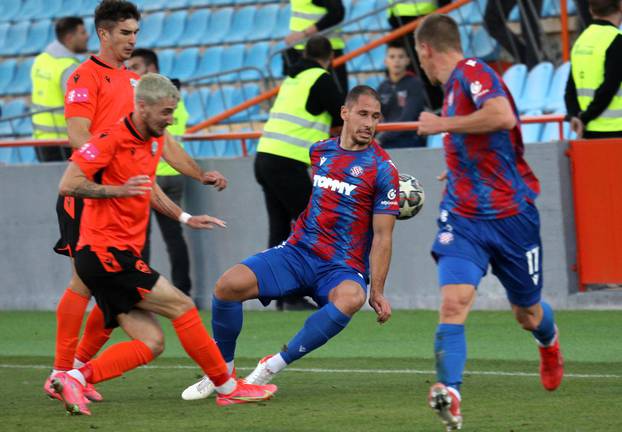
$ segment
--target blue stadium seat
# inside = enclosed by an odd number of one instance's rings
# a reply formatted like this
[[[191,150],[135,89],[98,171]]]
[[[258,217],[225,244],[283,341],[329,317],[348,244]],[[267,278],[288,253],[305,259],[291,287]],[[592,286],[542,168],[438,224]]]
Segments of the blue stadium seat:
[[[7,93],[9,84],[11,83],[15,74],[16,68],[16,59],[10,59],[8,60],[3,60],[0,64],[0,94],[4,94]]]
[[[214,3],[214,1],[210,0],[189,0],[188,6],[192,7],[213,5]]]
[[[139,46],[151,48],[155,46],[155,44],[160,38],[162,34],[163,25],[165,14],[164,12],[157,12],[147,16],[141,21],[140,28],[140,33],[138,38]]]
[[[281,39],[285,37],[289,32],[289,21],[291,8],[288,1],[287,5],[280,7],[279,14],[277,19],[277,23],[273,37],[275,39]]]
[[[232,106],[236,106],[259,95],[260,91],[259,86],[254,83],[250,83],[238,88],[236,87],[232,97]],[[252,121],[259,113],[260,109],[259,105],[255,105],[231,117],[233,121]]]
[[[253,67],[259,69],[263,74],[265,71],[267,59],[268,61],[269,46],[269,42],[261,42],[253,45],[247,49],[244,58],[243,67]],[[244,80],[254,80],[262,78],[257,71],[254,70],[242,71],[241,78]]]
[[[20,53],[22,48],[26,42],[28,31],[30,27],[30,21],[23,20],[13,24],[8,31],[4,44],[0,50],[0,55],[15,55]]]
[[[49,41],[52,30],[52,22],[48,19],[35,22],[30,27],[24,48],[21,50],[21,54],[38,54],[44,50]]]
[[[271,4],[258,9],[255,18],[255,22],[254,29],[247,39],[252,40],[260,40],[272,38],[273,33],[276,27],[279,10],[279,6],[276,4]]]
[[[356,77],[351,74],[348,77],[348,83],[349,89],[351,89],[356,86],[358,85],[358,81]]]
[[[544,0],[542,8],[542,17],[556,17],[561,15],[561,9],[560,4],[561,4],[560,0]],[[574,0],[566,0],[568,14],[572,15],[576,14],[576,5]]]
[[[208,25],[211,12],[209,9],[199,9],[188,15],[184,32],[180,37],[178,43],[183,46],[198,45],[203,42],[203,36],[204,32],[208,31]]]
[[[56,18],[64,16],[78,16],[82,15],[82,0],[62,0],[60,9],[56,13],[54,17]],[[93,12],[91,10],[91,15]]]
[[[378,89],[379,86],[385,78],[384,76],[377,74],[379,75],[373,75],[369,77],[365,80],[365,85],[366,85],[373,88],[374,89]]]
[[[357,0],[351,8],[346,9],[346,17],[344,21],[349,21],[362,16],[371,12],[375,9],[376,0]],[[350,24],[344,27],[344,32],[358,32],[366,30],[362,22],[367,20],[362,20]]]
[[[483,21],[483,14],[485,10],[485,4],[483,8],[481,5],[474,1],[469,3],[468,3],[461,7],[452,11],[447,15],[451,16],[459,25],[464,25],[481,24]]]
[[[12,163],[21,164],[35,164],[39,163],[35,152],[34,147],[29,146],[27,147],[14,147],[12,155]]]
[[[220,71],[221,67],[223,51],[223,47],[219,46],[214,46],[205,50],[201,58],[195,74],[196,77],[201,77],[214,74]]]
[[[95,8],[97,7],[100,1],[101,0],[82,0],[81,9],[81,15],[88,16],[92,16],[94,13]]]
[[[47,1],[41,0],[24,0],[22,7],[19,13],[19,19],[29,20],[41,17],[47,7]],[[53,1],[49,3],[55,3]]]
[[[245,42],[247,38],[254,30],[254,24],[256,10],[256,6],[248,6],[237,10],[233,16],[232,22],[225,40],[232,43],[241,42]]]
[[[18,98],[6,103],[2,108],[2,119],[11,118],[22,115],[26,113],[26,107],[25,102],[22,98]],[[0,122],[0,135],[15,135],[19,134],[19,125],[23,122],[23,118],[18,120],[10,121],[4,121]]]
[[[210,117],[214,116],[224,111],[227,107],[226,93],[222,88],[211,92],[207,107],[207,116]]]
[[[145,3],[142,8],[145,11],[152,11],[164,9],[166,6],[167,8],[170,1],[168,0],[150,0],[146,2],[143,3]],[[135,0],[134,3],[136,3]]]
[[[231,25],[233,14],[233,8],[222,8],[211,14],[209,22],[208,29],[204,34],[203,43],[210,44],[216,44],[224,41]]]
[[[93,52],[97,52],[99,49],[99,40],[94,24],[94,17],[85,17],[84,20],[86,29],[89,34],[89,39],[87,45],[89,51]]]
[[[159,51],[158,56],[159,65],[160,73],[166,76],[170,76],[173,69],[173,63],[175,55],[175,49],[167,49]]]
[[[201,98],[201,92],[198,90],[189,92],[185,91],[181,92],[185,95],[184,100],[189,116],[188,123],[190,126],[194,125],[198,123],[206,118],[205,113],[205,106]]]
[[[164,5],[166,9],[177,9],[186,8],[188,5],[188,0],[167,0]]]
[[[460,25],[459,30],[461,41],[461,46],[463,51],[467,57],[473,52],[473,39],[472,35],[471,26],[465,25]]]
[[[427,142],[426,144],[428,148],[442,148],[443,146],[443,142],[442,135],[440,134],[434,134],[436,135],[431,135],[427,137]]]
[[[188,14],[186,10],[180,10],[167,15],[164,22],[161,37],[156,41],[155,46],[159,47],[176,46],[185,30],[185,25]]]
[[[61,16],[70,16],[63,9],[63,0],[43,0],[43,7],[38,11],[40,12],[33,17],[35,19],[52,19]]]
[[[271,52],[270,63],[270,73],[273,78],[281,78],[283,75],[283,60],[282,55],[278,54],[274,55],[273,56]]]
[[[183,50],[177,53],[172,70],[170,73],[170,77],[185,81],[194,76],[199,60],[199,48],[194,47]]]
[[[31,116],[26,116],[22,122],[19,126],[19,130],[21,134],[29,136],[32,136],[33,132],[32,124],[32,120]]]
[[[22,7],[22,3],[20,0],[10,1],[5,0],[5,1],[0,2],[0,21],[8,21],[16,18],[19,16],[20,8]]]
[[[527,74],[527,67],[523,64],[515,64],[506,70],[503,76],[503,80],[510,91],[515,101],[518,102],[522,96],[525,85]]]
[[[544,108],[544,112],[556,112],[565,110],[564,94],[570,71],[570,63],[566,62],[558,67],[554,73],[549,92],[546,98],[547,102]]]
[[[226,50],[226,55],[222,57],[221,71],[227,71],[240,68],[242,67],[244,59],[245,46],[241,44],[229,46]],[[220,77],[221,80],[226,81],[231,81],[236,80],[240,77],[238,73],[234,73],[232,74],[228,74]]]
[[[0,147],[0,166],[5,165],[7,165],[11,163],[11,158],[12,150],[14,150],[10,147]]]
[[[537,65],[529,72],[521,98],[516,101],[520,112],[527,112],[537,110],[542,111],[546,105],[554,69],[550,62],[542,62]]]
[[[30,57],[22,61],[17,65],[15,74],[12,81],[6,91],[6,93],[11,95],[22,94],[30,93],[31,89],[31,81],[30,72],[32,65],[34,61],[34,57]]]
[[[4,22],[0,23],[0,50],[2,49],[8,36],[8,32],[11,26],[12,25],[8,22]]]
[[[543,123],[532,123],[528,124],[522,124],[521,129],[523,141],[525,144],[529,144],[533,143],[540,142],[543,127]],[[526,116],[537,116],[542,115],[542,110],[532,110],[525,113]]]
[[[559,127],[558,123],[545,123],[544,126],[541,137],[541,142],[551,142],[560,141]],[[576,139],[576,134],[571,131],[569,122],[563,122],[563,132],[565,140],[570,139]],[[565,111],[559,111],[554,114],[565,114]]]
[[[492,38],[489,35],[483,27],[479,27],[474,31],[473,36],[472,53],[466,57],[472,56],[480,58],[485,61],[490,61],[495,60],[499,57],[500,49],[498,43]]]

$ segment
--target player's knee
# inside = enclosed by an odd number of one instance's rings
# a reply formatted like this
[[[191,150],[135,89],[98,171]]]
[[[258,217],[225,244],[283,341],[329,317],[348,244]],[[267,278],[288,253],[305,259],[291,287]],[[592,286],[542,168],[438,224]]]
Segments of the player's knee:
[[[330,300],[334,303],[336,307],[346,314],[351,316],[352,315],[362,308],[366,300],[366,293],[357,285],[347,285],[338,287],[335,291],[331,292]]]
[[[461,317],[465,315],[469,307],[470,303],[470,299],[466,297],[455,296],[457,297],[444,297],[441,305],[440,312],[441,316],[445,319],[453,319]]]
[[[83,297],[85,297],[90,298],[91,294],[90,291],[77,275],[73,274],[71,279],[70,281],[69,288],[75,293]]]
[[[537,329],[538,325],[536,316],[531,314],[518,312],[515,317],[520,326],[525,330],[529,331],[533,331]]]
[[[226,273],[220,277],[216,283],[214,290],[214,296],[218,299],[224,301],[235,301],[240,300],[246,297],[247,288],[241,284],[237,283],[235,279]]]
[[[158,357],[161,353],[162,354],[165,348],[164,334],[160,334],[156,335],[151,335],[143,338],[142,342],[149,348],[152,353],[154,357]]]
[[[187,295],[180,291],[179,290],[174,302],[171,302],[171,307],[174,309],[173,314],[175,317],[179,317],[195,307],[193,300]]]

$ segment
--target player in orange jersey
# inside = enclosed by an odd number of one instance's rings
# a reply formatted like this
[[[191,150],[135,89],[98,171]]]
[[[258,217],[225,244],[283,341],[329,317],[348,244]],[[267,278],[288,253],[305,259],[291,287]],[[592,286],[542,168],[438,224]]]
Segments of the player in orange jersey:
[[[125,68],[123,62],[130,57],[135,45],[139,26],[140,15],[135,5],[127,1],[103,0],[95,10],[94,19],[100,43],[99,53],[82,63],[70,77],[68,82],[65,103],[65,114],[70,144],[75,149],[79,148],[97,133],[101,133],[132,111],[134,88],[140,77]],[[91,293],[77,275],[72,264],[72,276],[69,286],[61,298],[57,308],[57,326],[55,358],[52,374],[45,382],[44,389],[49,396],[56,397],[50,386],[50,378],[59,371],[65,371],[85,363],[100,349],[110,336],[110,330],[104,329],[102,313],[96,305],[89,316],[83,337],[78,347],[78,338],[84,315]],[[56,252],[73,258],[79,235],[79,227],[83,206],[82,198],[66,196],[58,198],[57,209],[61,238],[54,248]],[[165,134],[163,157],[177,170],[206,184],[211,184],[220,190],[227,186],[227,180],[218,172],[204,172],[170,136]],[[86,392],[88,398],[95,401],[101,400],[101,396],[90,385]]]
[[[145,242],[150,206],[169,217],[179,220],[196,229],[226,228],[225,222],[209,215],[192,216],[184,212],[164,194],[155,181],[156,167],[163,149],[165,128],[172,123],[172,116],[179,99],[179,92],[167,78],[157,74],[145,74],[136,87],[134,112],[103,133],[91,138],[73,155],[60,184],[61,195],[69,195],[86,199],[75,258],[76,270],[93,294],[104,315],[107,329],[120,325],[132,340],[113,345],[82,367],[59,373],[52,379],[52,385],[70,414],[90,414],[83,391],[87,383],[95,383],[114,378],[149,362],[164,350],[163,332],[153,313],[169,318],[186,352],[202,369],[214,384],[218,395],[216,401],[219,406],[261,401],[271,398],[278,388],[273,385],[254,385],[233,379],[219,350],[205,328],[192,300],[146,264],[140,255]]]

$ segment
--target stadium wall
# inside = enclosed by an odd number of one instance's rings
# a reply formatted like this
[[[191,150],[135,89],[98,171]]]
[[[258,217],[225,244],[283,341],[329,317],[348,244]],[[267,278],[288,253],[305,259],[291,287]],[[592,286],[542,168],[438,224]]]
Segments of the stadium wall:
[[[0,262],[0,310],[27,309],[52,310],[70,278],[68,259],[55,254],[50,250],[58,237],[55,209],[58,182],[65,166],[62,162],[30,166],[9,166],[0,168],[0,195],[3,201],[0,213],[0,235],[3,240],[3,256]],[[254,179],[252,158],[236,159],[209,159],[200,162],[205,169],[221,171],[230,181],[229,188],[221,193],[192,181],[188,183],[185,209],[194,214],[205,212],[227,220],[228,229],[202,232],[187,230],[186,234],[190,245],[195,298],[201,307],[209,307],[212,287],[219,275],[231,265],[264,248],[267,242],[267,219],[261,190]],[[622,308],[622,292],[596,292],[578,293],[576,275],[572,268],[575,261],[575,241],[571,185],[565,143],[527,145],[527,158],[541,181],[542,193],[538,201],[542,224],[545,296],[556,308]],[[442,149],[397,150],[390,152],[400,171],[414,175],[422,181],[426,194],[426,204],[420,214],[412,220],[397,222],[391,271],[385,287],[394,309],[436,308],[439,303],[436,270],[429,252],[436,230],[437,209],[443,185],[435,179],[444,168]],[[475,307],[485,309],[508,309],[505,293],[494,277],[486,276],[480,286]],[[169,275],[169,264],[159,230],[154,225],[152,241],[152,266],[165,275]],[[251,302],[248,308],[260,308],[259,302]]]

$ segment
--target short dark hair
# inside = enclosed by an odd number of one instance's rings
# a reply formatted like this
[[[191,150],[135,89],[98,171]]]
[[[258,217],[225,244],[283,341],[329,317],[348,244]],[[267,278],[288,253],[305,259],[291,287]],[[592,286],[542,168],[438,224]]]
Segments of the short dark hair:
[[[119,22],[129,19],[135,19],[136,21],[140,21],[140,13],[135,5],[130,2],[122,0],[102,0],[96,8],[94,14],[94,23],[96,29],[103,28],[109,30]]]
[[[62,17],[57,20],[55,24],[55,33],[57,40],[61,41],[69,34],[73,33],[77,30],[80,25],[84,26],[84,22],[82,18],[77,16],[68,16],[66,17]]]
[[[432,14],[425,17],[418,27],[415,33],[415,38],[418,43],[426,43],[437,51],[440,52],[455,51],[462,52],[459,28],[456,22],[450,17],[446,15]]]
[[[332,55],[333,51],[330,41],[326,37],[319,35],[313,35],[307,42],[305,46],[303,56],[306,58],[325,61],[330,59]]]
[[[596,16],[602,17],[610,15],[620,10],[620,0],[588,0],[589,7],[592,14]]]
[[[141,57],[144,61],[146,66],[154,65],[157,71],[159,71],[159,64],[157,54],[153,50],[145,48],[136,48],[132,53],[130,58]]]
[[[387,44],[387,49],[389,48],[393,48],[402,49],[407,52],[406,47],[404,41],[401,39],[394,39],[396,40],[389,41]]]
[[[349,91],[345,99],[345,103],[346,107],[349,107],[356,103],[361,95],[367,95],[372,97],[380,103],[380,98],[377,92],[373,88],[366,85],[357,85]]]

